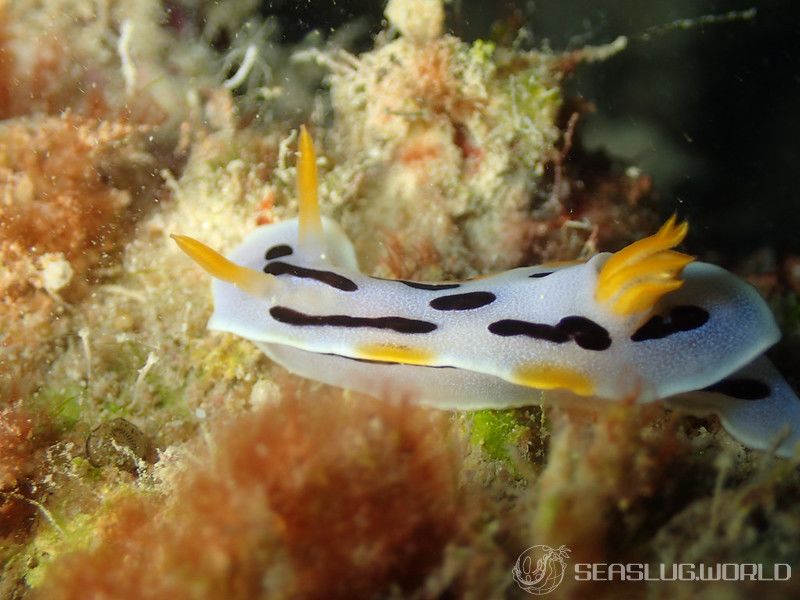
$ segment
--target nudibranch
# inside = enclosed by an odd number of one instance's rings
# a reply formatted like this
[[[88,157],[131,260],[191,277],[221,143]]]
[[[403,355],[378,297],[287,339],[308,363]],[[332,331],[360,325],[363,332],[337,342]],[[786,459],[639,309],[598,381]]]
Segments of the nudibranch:
[[[355,252],[344,231],[333,221],[319,215],[316,162],[312,140],[303,127],[300,134],[297,173],[299,217],[258,228],[226,258],[191,237],[173,235],[180,248],[213,276],[214,311],[208,327],[249,338],[275,362],[302,376],[383,398],[405,398],[436,407],[461,410],[508,407],[580,399],[647,402],[663,400],[670,406],[698,413],[717,413],[727,432],[748,446],[790,457],[800,439],[800,400],[762,353],[781,337],[769,308],[752,287],[725,270],[674,250],[686,236],[688,226],[672,217],[654,234],[613,253],[602,253],[579,265],[522,267],[476,280],[439,283],[379,279],[359,272]]]

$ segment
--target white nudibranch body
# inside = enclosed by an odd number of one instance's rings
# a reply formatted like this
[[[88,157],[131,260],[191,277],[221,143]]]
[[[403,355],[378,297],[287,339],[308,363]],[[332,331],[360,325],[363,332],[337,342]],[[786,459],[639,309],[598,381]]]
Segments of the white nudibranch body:
[[[684,238],[688,227],[672,218],[656,233],[613,254],[601,253],[581,265],[524,267],[472,281],[433,283],[378,279],[359,272],[353,246],[336,222],[320,217],[316,199],[316,170],[312,143],[304,128],[301,132],[298,172],[300,218],[258,228],[226,258],[189,237],[174,236],[180,247],[216,278],[212,285],[215,307],[208,327],[252,339],[270,358],[301,376],[380,397],[410,399],[433,406],[452,409],[498,408],[579,399],[649,402],[663,399],[669,406],[697,413],[717,413],[728,432],[748,446],[790,457],[800,441],[800,400],[762,354],[781,337],[770,310],[752,287],[725,270],[673,250]]]

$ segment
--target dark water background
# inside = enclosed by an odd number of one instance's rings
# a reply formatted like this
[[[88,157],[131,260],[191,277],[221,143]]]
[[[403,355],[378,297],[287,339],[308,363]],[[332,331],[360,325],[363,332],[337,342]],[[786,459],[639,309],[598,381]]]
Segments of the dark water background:
[[[569,92],[594,102],[598,111],[585,120],[582,139],[588,147],[604,147],[654,176],[666,211],[676,208],[692,221],[694,244],[721,251],[729,260],[767,245],[783,253],[800,253],[800,138],[800,3],[791,0],[743,1],[677,0],[666,2],[571,0],[528,1],[524,0],[457,0],[448,7],[450,31],[467,40],[489,36],[492,23],[511,30],[523,24],[533,33],[528,45],[561,50],[609,42],[621,34],[631,38],[628,50],[604,63],[580,67],[568,85]],[[360,48],[370,48],[370,35],[381,28],[383,4],[380,0],[292,1],[263,1],[261,13],[279,18],[285,42],[295,41],[314,28],[325,32],[358,18],[365,25]],[[757,8],[754,19],[671,30],[644,40],[640,34],[678,20]]]

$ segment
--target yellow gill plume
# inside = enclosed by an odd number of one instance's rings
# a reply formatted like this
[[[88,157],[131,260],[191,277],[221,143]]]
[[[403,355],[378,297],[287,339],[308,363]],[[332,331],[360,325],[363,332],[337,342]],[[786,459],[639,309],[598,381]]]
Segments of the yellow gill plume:
[[[682,242],[688,231],[688,222],[677,223],[675,214],[662,226],[656,234],[635,242],[615,253],[606,261],[599,274],[595,297],[598,302],[607,304],[612,311],[621,316],[626,316],[649,311],[662,296],[681,287],[684,283],[680,276],[684,267],[694,260],[694,257],[672,250],[676,246]]]
[[[248,293],[258,296],[263,296],[273,291],[276,284],[274,276],[235,264],[204,244],[190,237],[171,233],[171,238],[177,243],[180,249],[184,252],[213,277],[233,284]]]

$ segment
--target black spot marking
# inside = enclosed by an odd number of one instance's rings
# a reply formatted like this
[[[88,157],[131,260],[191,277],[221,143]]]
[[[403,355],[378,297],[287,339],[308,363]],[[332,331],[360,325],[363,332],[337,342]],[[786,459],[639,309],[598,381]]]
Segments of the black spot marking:
[[[580,316],[569,316],[560,320],[557,325],[553,325],[508,319],[498,321],[489,325],[488,329],[493,334],[506,337],[513,336],[524,336],[560,344],[572,340],[582,348],[587,350],[600,351],[608,349],[611,345],[612,341],[607,330],[590,319]]]
[[[293,254],[293,249],[288,245],[284,244],[280,244],[272,247],[266,251],[265,256],[266,261],[272,260],[283,257]]]
[[[582,348],[589,350],[601,351],[609,348],[612,342],[608,331],[603,327],[588,318],[581,316],[569,316],[562,319],[556,327],[565,333],[577,343]]]
[[[341,290],[349,292],[356,291],[358,287],[355,282],[343,276],[333,272],[320,270],[312,269],[290,264],[280,261],[276,261],[268,264],[263,270],[266,273],[278,276],[287,274],[295,277],[312,279]]]
[[[542,278],[552,274],[553,272],[551,271],[549,272],[542,272],[536,273],[529,275],[529,278]]]
[[[482,307],[492,303],[496,298],[494,293],[482,291],[441,296],[430,301],[429,305],[434,309],[442,311],[465,310],[470,310]]]
[[[516,336],[525,336],[552,342],[555,343],[564,343],[570,340],[569,336],[557,327],[548,324],[534,323],[519,320],[505,319],[493,323],[489,325],[488,330],[493,334],[505,337]]]
[[[704,391],[720,393],[741,400],[761,400],[770,396],[771,392],[771,388],[765,383],[756,379],[746,378],[729,378],[721,381],[708,387],[704,388]]]
[[[710,315],[705,309],[692,305],[680,305],[672,308],[667,316],[654,315],[631,336],[631,341],[638,342],[665,338],[675,333],[689,331],[702,327],[709,319]]]
[[[442,290],[455,289],[461,286],[457,283],[445,284],[438,284],[419,282],[410,281],[404,280],[395,280],[401,283],[412,288],[424,290]]]
[[[300,326],[327,326],[351,328],[371,328],[392,330],[399,333],[414,334],[428,333],[438,328],[435,323],[395,316],[370,318],[362,317],[354,317],[347,315],[310,315],[282,306],[277,306],[270,309],[270,314],[275,320],[285,324]]]

